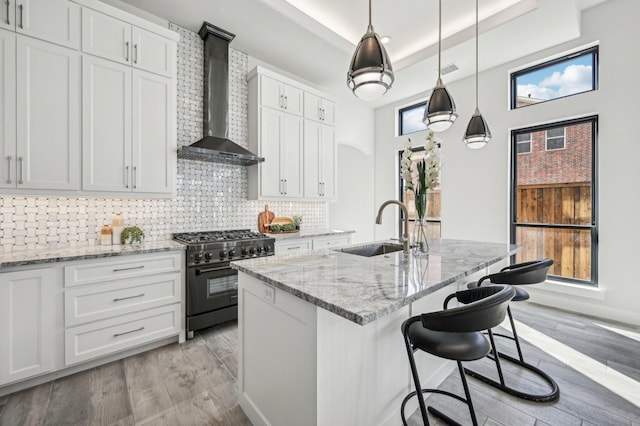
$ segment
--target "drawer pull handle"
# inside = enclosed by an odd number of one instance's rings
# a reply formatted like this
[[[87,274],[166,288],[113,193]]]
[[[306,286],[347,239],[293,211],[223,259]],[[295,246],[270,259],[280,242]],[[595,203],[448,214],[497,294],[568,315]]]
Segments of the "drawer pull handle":
[[[232,299],[238,299],[238,295],[234,295],[230,296],[230,299],[234,300]]]
[[[118,298],[114,298],[113,301],[116,302],[124,300],[136,298],[143,297],[146,295],[143,293],[141,294],[126,297]]]
[[[131,270],[141,269],[144,268],[144,265],[142,265],[138,266],[125,268],[119,268],[113,269],[113,272],[117,272]]]
[[[128,334],[144,330],[145,328],[144,326],[137,329],[133,330],[131,330],[126,332],[118,333],[114,334],[113,337],[117,337]]]
[[[6,20],[6,24],[9,25],[10,25],[10,1],[8,0],[5,1],[6,7],[6,14],[7,12]]]
[[[301,246],[295,246],[291,247],[288,247],[287,250],[292,250],[301,249]]]

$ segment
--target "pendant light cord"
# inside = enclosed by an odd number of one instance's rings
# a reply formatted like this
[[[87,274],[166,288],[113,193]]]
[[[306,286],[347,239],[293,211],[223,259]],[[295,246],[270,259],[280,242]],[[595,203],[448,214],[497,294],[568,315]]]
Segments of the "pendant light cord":
[[[442,0],[439,0],[439,22],[438,43],[438,80],[440,80],[441,76],[441,8]]]
[[[372,15],[371,8],[372,10],[371,4],[371,0],[369,0],[369,27],[372,27]]]
[[[479,58],[478,49],[478,25],[479,27],[478,20],[478,0],[476,0],[476,24],[475,28],[476,34],[476,74],[475,78],[476,82],[476,109],[478,109],[478,67],[479,69],[478,62],[478,56]]]

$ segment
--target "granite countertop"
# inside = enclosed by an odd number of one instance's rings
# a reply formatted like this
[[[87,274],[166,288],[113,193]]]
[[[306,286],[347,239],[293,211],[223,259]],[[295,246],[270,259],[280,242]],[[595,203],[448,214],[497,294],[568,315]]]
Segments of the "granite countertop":
[[[33,250],[18,251],[9,253],[0,254],[0,271],[4,268],[19,266],[24,266],[45,263],[49,263],[119,256],[167,251],[184,250],[186,246],[171,240],[150,242],[137,245],[110,245],[106,246],[94,245],[79,247],[57,248],[45,248]]]
[[[284,254],[267,257],[232,262],[232,267],[358,324],[365,325],[388,313],[395,311],[408,304],[505,258],[519,250],[518,246],[506,244],[444,239],[429,241],[430,257],[421,259],[403,255],[402,251],[370,257],[364,257],[332,250],[316,250],[298,254]]]
[[[275,238],[276,241],[288,239],[305,238],[309,238],[325,236],[334,236],[346,234],[351,234],[356,231],[350,230],[337,230],[333,229],[319,230],[306,230],[302,229],[300,232],[284,233],[278,233],[274,234],[270,233],[267,233],[268,236]]]

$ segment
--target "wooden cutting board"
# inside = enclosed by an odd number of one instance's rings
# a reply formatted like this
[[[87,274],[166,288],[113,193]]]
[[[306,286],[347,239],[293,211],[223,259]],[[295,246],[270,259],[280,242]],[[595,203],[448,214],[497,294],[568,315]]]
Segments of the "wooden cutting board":
[[[258,224],[259,232],[264,233],[268,231],[268,228],[264,225],[270,225],[274,218],[275,218],[275,214],[273,212],[269,211],[269,207],[268,204],[265,204],[265,210],[258,215]]]

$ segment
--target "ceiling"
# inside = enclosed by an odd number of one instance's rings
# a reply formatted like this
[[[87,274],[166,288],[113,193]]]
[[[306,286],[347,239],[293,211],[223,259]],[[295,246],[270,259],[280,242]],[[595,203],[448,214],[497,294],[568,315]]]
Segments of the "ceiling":
[[[299,77],[338,96],[347,93],[346,74],[352,54],[368,23],[368,1],[362,0],[103,0],[112,4],[124,3],[193,31],[197,31],[205,20],[237,35],[230,46],[259,60]],[[578,37],[580,33],[580,11],[608,0],[479,0],[480,70],[486,69]],[[372,0],[372,24],[378,34],[393,38],[386,46],[394,68],[396,80],[391,90],[379,100],[369,103],[373,108],[431,89],[437,77],[438,1],[398,0],[388,1]],[[475,0],[444,0],[442,8],[442,67],[454,63],[459,69],[442,77],[445,83],[471,75],[475,70]]]

